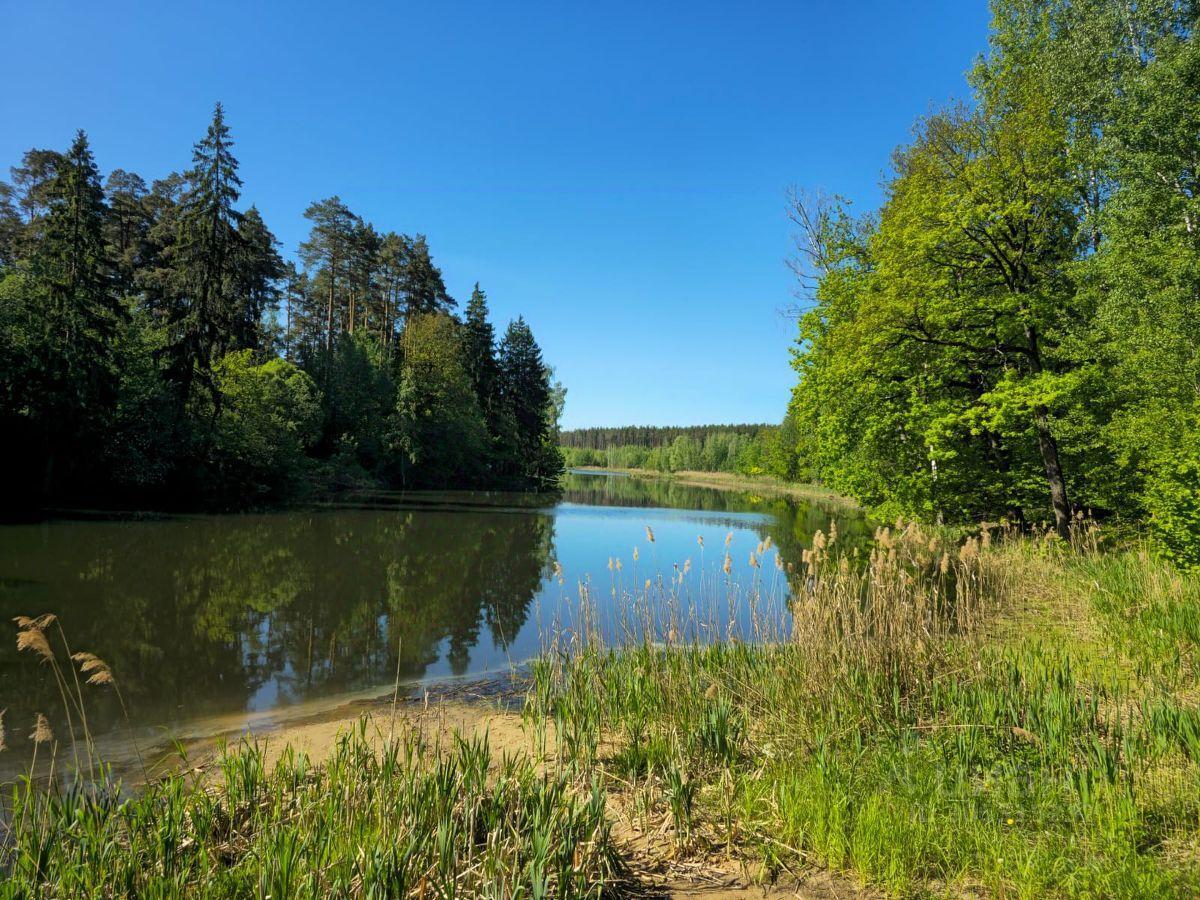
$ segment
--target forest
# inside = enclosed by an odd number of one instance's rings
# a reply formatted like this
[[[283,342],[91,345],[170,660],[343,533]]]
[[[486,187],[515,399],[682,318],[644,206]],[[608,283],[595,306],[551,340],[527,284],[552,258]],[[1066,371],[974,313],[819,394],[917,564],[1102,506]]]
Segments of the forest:
[[[600,467],[618,469],[643,469],[659,472],[697,471],[734,473],[751,476],[766,475],[792,480],[797,476],[793,419],[780,426],[753,424],[682,426],[631,426],[575,429],[561,432],[560,442],[567,465],[575,467]]]
[[[83,130],[66,150],[30,149],[0,189],[0,426],[15,460],[7,468],[9,510],[84,504],[238,508],[353,487],[498,486],[530,490],[555,483],[562,468],[556,433],[565,392],[553,377],[528,324],[519,316],[497,339],[484,291],[477,285],[460,315],[423,236],[378,230],[335,196],[314,202],[304,212],[311,231],[290,263],[256,207],[240,207],[242,183],[224,110],[217,104],[206,133],[194,146],[190,168],[151,182],[119,168],[102,178]]]
[[[859,499],[886,519],[901,515],[950,524],[1004,519],[1016,523],[1049,522],[1063,536],[1076,515],[1149,530],[1161,551],[1181,565],[1200,566],[1200,50],[1194,38],[1198,5],[1170,0],[1145,2],[1004,0],[995,4],[990,46],[969,71],[970,97],[919,118],[910,142],[896,150],[881,209],[861,214],[837,195],[797,192],[791,207],[799,251],[795,264],[809,308],[801,320],[794,364],[799,376],[788,411],[800,474]]]

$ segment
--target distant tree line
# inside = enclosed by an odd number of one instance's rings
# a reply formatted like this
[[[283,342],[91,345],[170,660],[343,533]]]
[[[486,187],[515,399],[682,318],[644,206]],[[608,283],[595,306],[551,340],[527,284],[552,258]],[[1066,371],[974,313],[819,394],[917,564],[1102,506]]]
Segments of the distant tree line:
[[[999,519],[1050,523],[1064,535],[1073,516],[1086,513],[1149,526],[1163,551],[1185,565],[1200,566],[1200,49],[1196,34],[1200,6],[1175,0],[994,0],[990,47],[970,72],[971,102],[936,110],[918,122],[911,142],[896,151],[882,209],[862,216],[836,197],[799,196],[792,211],[800,233],[799,271],[813,304],[801,321],[795,364],[799,377],[789,414],[796,422],[798,468],[882,512],[953,522]]]
[[[596,466],[618,469],[634,468],[666,472],[687,471],[729,472],[750,475],[770,475],[787,479],[795,478],[795,438],[790,420],[781,426],[759,424],[668,427],[636,426],[579,429],[562,432],[561,440],[568,466]]]
[[[747,424],[716,424],[685,426],[632,426],[598,427],[562,430],[559,443],[564,447],[604,450],[618,446],[660,447],[669,444],[681,435],[702,443],[709,435],[735,433],[755,437],[760,431],[772,429],[772,425],[760,423]]]
[[[333,197],[313,203],[305,213],[312,231],[299,248],[300,267],[288,262],[256,207],[239,208],[242,186],[229,129],[219,103],[205,135],[194,147],[190,168],[150,183],[120,168],[103,180],[82,130],[66,151],[31,149],[0,186],[0,427],[10,454],[8,507],[86,501],[138,503],[244,505],[289,497],[312,486],[474,486],[536,487],[555,482],[561,469],[556,426],[564,398],[526,322],[518,317],[497,340],[478,284],[460,319],[424,237],[378,231]]]

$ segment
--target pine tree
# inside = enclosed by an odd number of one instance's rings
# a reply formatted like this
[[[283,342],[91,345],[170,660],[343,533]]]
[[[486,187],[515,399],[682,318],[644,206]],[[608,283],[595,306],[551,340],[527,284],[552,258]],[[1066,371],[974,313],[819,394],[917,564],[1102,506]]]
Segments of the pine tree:
[[[456,305],[455,300],[447,292],[440,269],[433,263],[425,236],[419,234],[408,242],[407,258],[402,281],[402,289],[405,299],[405,317],[418,313],[432,313],[448,311]]]
[[[324,305],[325,321],[322,331],[326,353],[332,349],[336,333],[344,328],[349,319],[347,298],[352,269],[353,244],[355,231],[362,221],[336,195],[310,204],[303,216],[313,223],[308,240],[299,245],[300,257],[307,270],[320,270],[310,276],[315,281],[319,280]]]

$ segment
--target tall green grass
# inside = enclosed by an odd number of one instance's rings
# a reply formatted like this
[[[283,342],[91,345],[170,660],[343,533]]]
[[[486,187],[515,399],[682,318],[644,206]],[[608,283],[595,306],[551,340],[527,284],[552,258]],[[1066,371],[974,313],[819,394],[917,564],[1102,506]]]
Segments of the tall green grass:
[[[766,879],[815,867],[834,869],[897,896],[967,893],[1002,896],[1158,897],[1200,895],[1200,670],[1197,666],[1200,584],[1137,546],[1102,549],[1096,531],[1080,524],[1071,543],[991,529],[962,541],[901,523],[879,531],[866,555],[841,552],[836,534],[818,534],[802,559],[788,565],[765,542],[754,550],[750,583],[735,583],[726,549],[710,568],[635,557],[628,569],[613,563],[604,628],[595,586],[583,583],[577,624],[548,631],[545,652],[533,665],[523,714],[537,751],[495,760],[484,739],[429,745],[417,730],[371,740],[365,723],[344,737],[328,760],[315,762],[290,751],[272,768],[257,747],[224,754],[218,778],[175,774],[127,797],[103,777],[38,779],[33,768],[5,805],[1,895],[417,896],[597,896],[612,887],[624,864],[612,830],[621,816],[640,834],[669,835],[672,857],[726,855]],[[752,611],[744,634],[696,614],[698,597],[706,610],[742,603]],[[66,706],[83,728],[82,693],[64,668],[55,670]],[[52,652],[26,636],[27,650]]]
[[[971,891],[1007,896],[1191,896],[1200,893],[1200,716],[1197,712],[1196,623],[1200,606],[1197,585],[1139,548],[1101,552],[1094,533],[1080,530],[1074,546],[1001,534],[947,548],[939,537],[906,528],[881,533],[865,567],[837,558],[818,538],[794,601],[792,632],[787,641],[668,646],[647,642],[611,647],[588,644],[575,654],[551,654],[536,667],[526,715],[572,724],[560,748],[568,757],[581,755],[657,802],[657,816],[670,825],[674,785],[697,784],[684,842],[763,863],[768,873],[814,865],[845,871],[897,895]],[[1077,611],[1108,636],[1109,658],[1095,666],[1095,648],[1044,631],[1037,620],[1024,620],[1011,638],[997,641],[988,624],[1029,591],[1074,593]]]
[[[61,791],[44,789],[27,782],[13,790],[10,826],[0,854],[4,874],[0,897],[28,896],[381,897],[595,897],[614,879],[618,865],[599,783],[584,791],[564,777],[544,777],[526,756],[493,757],[486,738],[456,738],[450,748],[427,744],[417,732],[373,740],[365,721],[340,738],[331,756],[318,764],[291,750],[269,768],[260,745],[241,746],[222,755],[215,780],[175,774],[124,800],[118,792],[81,784]]]

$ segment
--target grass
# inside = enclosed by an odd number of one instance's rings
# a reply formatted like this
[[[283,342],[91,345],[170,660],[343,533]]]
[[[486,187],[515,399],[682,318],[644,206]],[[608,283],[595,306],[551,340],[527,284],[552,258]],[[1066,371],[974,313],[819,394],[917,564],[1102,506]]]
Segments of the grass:
[[[0,896],[101,896],[308,897],[341,896],[500,897],[598,896],[619,870],[599,783],[586,792],[564,777],[546,777],[524,756],[493,757],[486,739],[455,738],[449,747],[430,745],[416,731],[373,741],[365,720],[342,736],[331,756],[318,765],[290,749],[269,769],[260,745],[246,745],[222,754],[217,778],[175,773],[128,799],[103,785],[87,784],[51,792],[26,783],[14,789]]]
[[[1192,896],[1200,891],[1200,716],[1196,708],[1200,588],[1138,547],[1101,552],[1094,534],[1080,532],[1075,547],[1014,536],[966,542],[956,553],[921,531],[883,532],[866,567],[851,566],[822,549],[812,551],[806,585],[793,605],[792,638],[785,642],[740,642],[663,648],[649,643],[554,655],[536,667],[529,717],[570,718],[594,730],[564,748],[568,755],[588,747],[598,768],[661,800],[661,815],[676,817],[671,797],[679,783],[697,784],[680,841],[699,853],[726,852],[773,872],[815,866],[843,871],[895,895],[981,893],[1002,896]],[[1080,638],[1039,614],[1059,601],[1074,615]]]
[[[541,751],[497,760],[479,738],[432,745],[413,731],[372,741],[364,724],[345,736],[326,762],[289,753],[269,772],[255,746],[226,752],[217,779],[175,774],[126,799],[101,778],[15,785],[7,807],[0,896],[117,894],[247,896],[598,896],[619,886],[622,866],[658,859],[728,859],[767,880],[814,868],[833,870],[892,895],[1151,897],[1200,894],[1200,584],[1135,545],[1102,549],[1096,530],[1079,526],[1073,543],[988,529],[964,541],[902,525],[878,531],[869,557],[841,554],[836,535],[819,534],[802,560],[787,566],[767,544],[756,548],[752,583],[736,584],[720,562],[609,585],[626,625],[621,639],[607,644],[600,638],[598,598],[584,585],[578,629],[553,632],[533,669],[523,716]],[[686,599],[702,594],[735,597],[759,610],[747,635],[686,622]],[[789,614],[781,615],[768,604],[785,576],[793,590]],[[57,669],[68,701],[71,676]],[[636,839],[662,834],[668,846]]]

